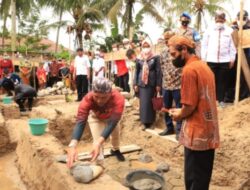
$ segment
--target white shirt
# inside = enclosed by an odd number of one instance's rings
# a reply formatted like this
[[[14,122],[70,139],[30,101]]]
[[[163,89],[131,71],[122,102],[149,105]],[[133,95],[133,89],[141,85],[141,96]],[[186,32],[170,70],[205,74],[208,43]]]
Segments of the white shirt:
[[[43,67],[46,72],[46,74],[47,76],[50,71],[50,67],[49,69],[50,62],[49,61],[45,61]]]
[[[103,58],[95,58],[93,61],[93,67],[92,65],[93,69],[93,79],[97,78],[104,77],[104,69],[103,69],[99,72],[97,76],[95,76],[95,72],[97,72],[103,67],[105,67],[105,62]]]
[[[213,28],[208,29],[204,35],[202,42],[201,54],[202,60],[203,60],[207,62],[220,63],[224,63],[228,62],[235,61],[236,55],[236,49],[233,41],[232,36],[233,29],[225,25],[220,28],[216,26],[211,27]]]
[[[84,55],[83,56],[79,57],[81,56],[77,56],[75,57],[74,66],[76,71],[76,75],[88,75],[88,69],[90,68],[90,64],[88,56]]]

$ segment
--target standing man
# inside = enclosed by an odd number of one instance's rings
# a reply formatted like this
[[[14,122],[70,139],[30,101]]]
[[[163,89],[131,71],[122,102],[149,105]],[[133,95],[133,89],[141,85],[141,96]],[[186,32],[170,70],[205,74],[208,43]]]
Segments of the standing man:
[[[68,167],[71,167],[74,161],[76,161],[77,155],[76,147],[84,131],[84,129],[88,121],[93,139],[92,161],[96,160],[100,161],[104,159],[103,150],[103,145],[107,138],[111,135],[111,143],[113,147],[111,151],[111,154],[115,155],[120,162],[126,160],[119,150],[120,138],[120,131],[118,123],[121,118],[124,109],[124,105],[125,101],[123,96],[117,91],[112,89],[112,83],[108,79],[102,78],[97,78],[93,83],[92,91],[87,94],[83,99],[78,109],[77,120],[72,139],[69,145],[68,157],[67,161]]]
[[[50,75],[49,80],[50,78],[50,85],[52,86],[58,82],[59,80],[58,73],[59,75],[59,69],[58,64],[55,58],[53,58],[53,60],[51,64],[49,65]]]
[[[221,12],[217,12],[215,18],[216,25],[209,29],[204,35],[202,42],[202,60],[207,62],[209,66],[213,72],[215,76],[216,86],[216,96],[220,106],[225,107],[224,101],[225,95],[226,90],[228,86],[228,81],[229,69],[233,68],[236,56],[236,49],[232,37],[233,29],[225,25],[226,17],[225,13]]]
[[[74,72],[74,78],[76,81],[78,97],[77,101],[81,101],[84,96],[88,93],[88,82],[90,75],[90,64],[89,59],[87,55],[84,55],[83,49],[82,48],[78,48],[77,51],[77,55],[75,58],[74,65],[75,69]]]
[[[181,26],[175,31],[176,35],[182,35],[187,37],[194,41],[196,44],[195,54],[199,57],[201,56],[201,49],[200,40],[201,38],[198,32],[193,28],[189,27],[189,25],[191,22],[191,16],[186,12],[185,12],[181,14],[180,18]]]
[[[173,63],[176,67],[183,68],[181,82],[181,97],[182,109],[170,109],[170,114],[175,121],[179,121],[183,120],[183,123],[179,139],[180,144],[184,145],[185,181],[186,190],[208,190],[213,168],[215,149],[219,147],[219,133],[216,102],[215,81],[213,73],[207,65],[203,62],[194,54],[195,50],[195,43],[187,37],[181,36],[174,36],[169,41],[169,49],[170,53],[173,58]]]
[[[93,71],[93,81],[97,78],[102,78],[104,77],[105,67],[105,62],[103,58],[101,56],[100,58],[100,53],[101,52],[97,51],[95,53],[95,58],[93,60],[93,67],[92,65]]]
[[[180,102],[181,98],[180,94],[181,84],[181,74],[182,70],[181,68],[177,68],[172,64],[172,60],[167,45],[168,45],[168,41],[173,35],[174,37],[174,32],[170,31],[164,32],[164,36],[166,47],[163,51],[160,56],[161,58],[161,68],[163,76],[162,81],[164,105],[165,108],[168,109],[172,108],[174,100],[176,108],[181,108],[181,104]],[[165,112],[165,117],[166,129],[162,132],[158,134],[162,136],[174,134],[174,125],[172,119],[167,112],[166,114]],[[176,127],[176,139],[178,139],[182,124],[181,121],[178,121]]]

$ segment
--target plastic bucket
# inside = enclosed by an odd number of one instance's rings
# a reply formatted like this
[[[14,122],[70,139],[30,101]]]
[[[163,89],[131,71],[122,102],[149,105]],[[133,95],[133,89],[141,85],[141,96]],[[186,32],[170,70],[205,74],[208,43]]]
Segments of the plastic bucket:
[[[30,119],[29,122],[30,130],[32,135],[37,135],[35,136],[43,135],[45,133],[45,129],[47,128],[48,121],[47,119],[39,118],[32,118],[34,119]]]
[[[12,102],[12,97],[6,96],[7,97],[3,97],[3,98],[2,101],[3,99],[3,104],[11,104]]]

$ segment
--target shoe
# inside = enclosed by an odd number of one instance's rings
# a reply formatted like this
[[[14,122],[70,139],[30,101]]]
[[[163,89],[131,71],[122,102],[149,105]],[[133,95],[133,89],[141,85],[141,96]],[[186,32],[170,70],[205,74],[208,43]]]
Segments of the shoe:
[[[173,129],[171,130],[172,129],[168,130],[170,129],[166,129],[162,132],[158,134],[161,136],[171,135],[174,134],[174,130]]]
[[[225,108],[225,103],[224,102],[220,102],[219,105],[221,108]]]
[[[115,157],[119,160],[117,161],[125,161],[125,157],[123,155],[120,151],[121,150],[115,150],[115,151],[111,149],[111,155],[117,156]]]

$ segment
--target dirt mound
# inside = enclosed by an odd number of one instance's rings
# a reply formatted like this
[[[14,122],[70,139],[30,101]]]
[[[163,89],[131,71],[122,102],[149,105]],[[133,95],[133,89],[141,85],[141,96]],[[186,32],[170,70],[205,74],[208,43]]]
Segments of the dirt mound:
[[[221,138],[221,146],[216,152],[216,157],[214,167],[212,183],[214,189],[222,188],[229,189],[237,189],[248,179],[250,179],[250,140],[249,136],[250,132],[250,98],[240,103],[237,107],[233,106],[230,106],[225,109],[219,111],[220,134]],[[159,160],[165,161],[173,167],[183,176],[183,147],[148,133],[141,131],[140,127],[141,125],[138,119],[138,111],[133,108],[126,110],[121,123],[123,128],[122,133],[122,139],[123,143],[135,143],[142,147],[147,152]],[[155,125],[157,128],[160,122],[160,129],[164,125],[164,121],[157,121]]]
[[[53,134],[53,136],[57,137],[61,142],[62,144],[67,145],[70,141],[72,136],[72,132],[75,126],[76,120],[76,116],[78,107],[78,103],[65,103],[63,104],[57,104],[48,106],[44,105],[42,105],[36,108],[34,108],[33,113],[30,115],[33,117],[41,117],[45,118],[49,120],[49,124],[48,129],[49,127],[49,133]],[[91,138],[89,127],[87,126],[85,129],[83,138],[82,139],[86,140]]]

